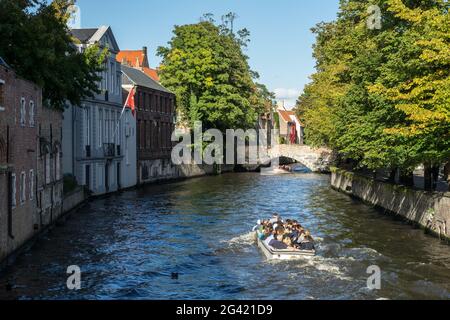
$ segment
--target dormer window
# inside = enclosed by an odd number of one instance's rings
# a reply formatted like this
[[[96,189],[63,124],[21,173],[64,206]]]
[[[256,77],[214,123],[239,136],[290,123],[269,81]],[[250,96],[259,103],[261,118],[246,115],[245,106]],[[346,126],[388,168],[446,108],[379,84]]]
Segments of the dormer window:
[[[29,123],[30,127],[34,127],[35,125],[35,106],[34,101],[30,101],[29,104]]]
[[[26,102],[25,98],[22,97],[20,101],[20,124],[21,126],[25,126],[26,120]]]

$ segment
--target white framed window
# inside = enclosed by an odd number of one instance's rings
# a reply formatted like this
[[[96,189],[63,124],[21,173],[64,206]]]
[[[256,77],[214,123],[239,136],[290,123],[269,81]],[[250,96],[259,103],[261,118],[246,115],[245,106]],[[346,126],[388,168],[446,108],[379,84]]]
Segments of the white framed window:
[[[121,114],[120,112],[117,112],[117,121],[118,121],[116,137],[116,144],[118,145],[122,144],[121,143],[122,127]]]
[[[26,173],[24,172],[22,172],[20,176],[20,204],[22,205],[25,203],[26,199]]]
[[[98,139],[99,147],[102,147],[103,139],[103,110],[101,109],[99,109],[99,117],[98,134]]]
[[[109,110],[105,110],[105,134],[104,141],[107,143],[109,143],[110,139],[110,127],[109,123],[110,119],[110,114]]]
[[[29,123],[30,127],[34,127],[35,125],[35,106],[34,101],[30,101],[29,104]]]
[[[91,119],[90,108],[88,107],[86,107],[84,113],[85,111],[85,146],[90,146],[91,138],[90,140],[91,130]]]
[[[116,74],[114,66],[116,65],[114,64],[116,63],[112,62],[110,64],[110,89],[111,93],[115,93],[116,92],[115,83],[115,74]]]
[[[111,138],[110,143],[114,143],[115,141],[114,142],[115,136],[114,138],[115,131],[116,115],[117,114],[113,111],[111,111]]]
[[[30,170],[29,175],[29,183],[30,193],[29,198],[31,202],[34,198],[34,170]]]
[[[46,184],[50,184],[51,180],[51,169],[50,158],[50,154],[48,153],[44,155],[45,167],[45,182]]]
[[[16,176],[17,175],[13,173],[11,176],[11,183],[12,187],[11,194],[11,202],[12,208],[15,208],[17,204],[16,194],[17,192]]]
[[[56,181],[59,181],[61,179],[60,164],[60,151],[58,147],[56,154],[55,155],[55,168],[56,174],[55,172],[56,177]]]
[[[103,90],[107,91],[109,86],[108,83],[108,65],[106,62],[104,65],[104,69],[102,78],[103,84]]]
[[[1,79],[0,80],[0,112],[3,111],[5,111],[5,109],[3,105],[4,103],[3,99],[4,93],[4,87],[5,81]]]
[[[20,124],[21,126],[25,126],[26,120],[26,102],[25,98],[22,97],[20,101]]]

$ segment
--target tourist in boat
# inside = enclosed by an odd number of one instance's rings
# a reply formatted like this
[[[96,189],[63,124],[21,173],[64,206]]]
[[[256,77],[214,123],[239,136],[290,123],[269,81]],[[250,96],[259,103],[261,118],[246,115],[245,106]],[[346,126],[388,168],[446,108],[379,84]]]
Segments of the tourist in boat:
[[[281,223],[282,221],[279,214],[278,213],[274,213],[272,217],[269,222],[274,225],[278,223]]]
[[[291,238],[289,235],[284,235],[283,238],[283,243],[289,247],[290,248],[294,248],[292,239]]]
[[[253,231],[257,231],[258,238],[266,244],[274,249],[281,250],[291,249],[294,250],[306,250],[310,251],[314,250],[314,241],[309,231],[302,227],[302,225],[296,220],[287,219],[285,222],[278,213],[274,213],[270,220],[258,220],[258,225],[254,227]]]
[[[270,243],[273,239],[274,241],[274,235],[273,230],[269,229],[267,229],[265,233],[265,239],[264,241],[266,245],[270,245]]]
[[[299,243],[300,245],[300,249],[303,250],[315,250],[314,241],[314,240],[308,230],[304,234],[303,240]]]
[[[288,249],[288,246],[281,240],[283,240],[284,228],[280,226],[278,226],[274,231],[272,239],[268,242],[268,245],[275,249],[279,250],[283,250]]]

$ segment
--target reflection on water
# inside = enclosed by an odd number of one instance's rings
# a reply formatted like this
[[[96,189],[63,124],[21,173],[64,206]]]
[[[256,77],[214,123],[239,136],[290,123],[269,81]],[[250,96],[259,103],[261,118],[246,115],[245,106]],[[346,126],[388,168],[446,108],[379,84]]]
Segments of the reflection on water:
[[[16,264],[0,276],[0,298],[7,299],[269,299],[428,299],[450,299],[450,247],[402,222],[397,221],[330,189],[327,176],[302,175],[262,176],[255,174],[228,174],[222,176],[202,178],[171,184],[153,186],[94,201],[70,219],[64,226],[56,228],[27,253],[19,258]],[[282,213],[284,217],[299,219],[318,239],[318,256],[299,261],[283,262],[268,262],[258,250],[249,231],[257,219],[268,216],[275,211]],[[82,290],[70,292],[66,287],[66,268],[71,265],[79,265],[82,271]],[[378,291],[367,290],[367,267],[378,264],[382,271],[382,289]],[[179,273],[179,279],[175,280],[170,277],[173,272]],[[7,284],[12,284],[12,291],[5,291]]]

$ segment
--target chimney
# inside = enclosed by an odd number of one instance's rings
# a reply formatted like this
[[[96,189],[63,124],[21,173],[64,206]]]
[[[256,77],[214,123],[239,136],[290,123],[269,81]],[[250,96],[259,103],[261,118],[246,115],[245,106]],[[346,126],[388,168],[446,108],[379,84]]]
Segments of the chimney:
[[[142,49],[143,53],[142,65],[141,67],[146,67],[148,68],[149,66],[147,52],[147,48],[145,45]]]

